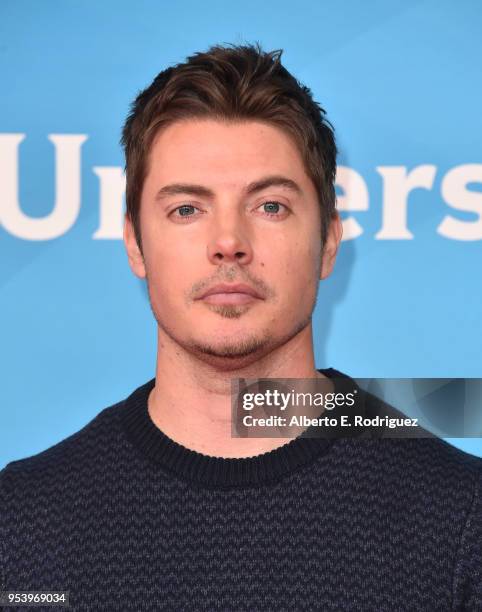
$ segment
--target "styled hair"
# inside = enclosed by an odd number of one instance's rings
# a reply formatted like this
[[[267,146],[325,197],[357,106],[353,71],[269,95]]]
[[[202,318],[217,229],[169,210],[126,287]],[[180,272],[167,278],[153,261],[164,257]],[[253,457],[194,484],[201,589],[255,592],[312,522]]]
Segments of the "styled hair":
[[[313,182],[318,195],[321,215],[321,239],[324,244],[330,222],[336,210],[335,180],[337,151],[333,127],[327,119],[324,109],[314,100],[310,89],[299,82],[281,63],[282,49],[264,53],[259,43],[252,45],[211,46],[206,52],[195,53],[184,62],[160,72],[151,84],[136,96],[123,127],[121,141],[125,153],[126,189],[126,213],[133,225],[138,245],[142,252],[140,225],[140,202],[143,186],[148,170],[149,152],[154,139],[161,129],[176,121],[191,118],[207,118],[221,120],[259,120],[279,128],[294,140],[302,156],[306,172]]]

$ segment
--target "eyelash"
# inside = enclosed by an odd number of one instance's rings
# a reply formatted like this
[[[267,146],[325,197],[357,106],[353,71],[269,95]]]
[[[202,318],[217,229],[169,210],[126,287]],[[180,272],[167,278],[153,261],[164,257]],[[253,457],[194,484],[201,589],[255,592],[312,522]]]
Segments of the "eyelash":
[[[261,204],[255,209],[260,208],[267,204],[276,204],[286,209],[286,211],[289,211],[288,207],[282,203],[275,200],[267,200]],[[170,214],[174,213],[178,210],[185,207],[199,209],[195,206],[191,204],[184,204],[172,210]],[[182,216],[178,215],[173,215],[179,219],[183,219],[193,217],[196,215],[186,215]],[[265,212],[269,217],[281,217],[281,214]]]

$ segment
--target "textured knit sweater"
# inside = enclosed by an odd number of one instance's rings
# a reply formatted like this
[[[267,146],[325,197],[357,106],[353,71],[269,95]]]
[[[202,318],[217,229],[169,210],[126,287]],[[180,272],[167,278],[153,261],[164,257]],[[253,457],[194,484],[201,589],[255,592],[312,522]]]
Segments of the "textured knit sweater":
[[[481,460],[436,439],[335,439],[298,437],[269,452],[246,458],[211,457],[188,449],[166,436],[152,421],[147,409],[147,397],[155,384],[154,378],[137,389],[126,399],[103,410],[80,431],[38,455],[9,463],[0,474],[0,565],[3,590],[68,591],[72,610],[258,610],[415,611],[482,610],[482,537]],[[319,371],[330,377],[344,375],[330,368]]]

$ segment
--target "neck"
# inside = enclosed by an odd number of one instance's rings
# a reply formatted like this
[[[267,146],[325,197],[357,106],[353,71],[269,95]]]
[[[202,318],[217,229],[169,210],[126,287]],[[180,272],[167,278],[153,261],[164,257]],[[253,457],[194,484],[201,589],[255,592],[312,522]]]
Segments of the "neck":
[[[158,328],[158,347],[156,371],[156,383],[148,398],[148,411],[153,423],[170,438],[185,447],[203,454],[218,457],[246,457],[258,455],[288,443],[291,438],[231,438],[231,380],[237,378],[323,378],[331,388],[332,383],[316,370],[313,351],[312,328],[310,323],[286,343],[260,358],[237,366],[230,364],[229,368],[206,362],[181,347]]]

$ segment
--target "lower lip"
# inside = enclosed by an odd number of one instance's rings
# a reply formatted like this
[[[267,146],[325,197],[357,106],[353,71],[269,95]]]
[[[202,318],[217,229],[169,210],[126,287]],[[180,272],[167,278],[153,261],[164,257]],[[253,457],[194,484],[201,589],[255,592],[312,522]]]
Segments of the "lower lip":
[[[221,293],[211,294],[201,299],[205,302],[211,304],[246,304],[258,299],[258,298],[246,293],[234,293]]]

